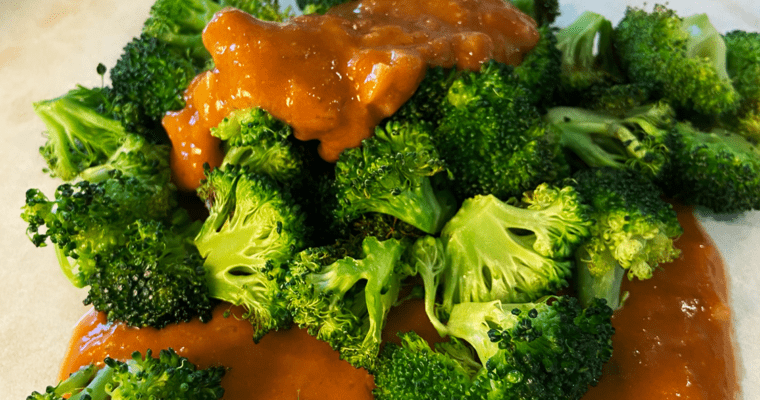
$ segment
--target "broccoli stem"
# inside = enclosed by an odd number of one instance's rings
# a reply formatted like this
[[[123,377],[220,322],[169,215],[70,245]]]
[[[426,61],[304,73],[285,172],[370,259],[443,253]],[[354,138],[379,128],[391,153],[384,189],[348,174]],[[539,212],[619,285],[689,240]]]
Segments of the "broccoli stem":
[[[626,270],[620,266],[611,254],[606,254],[610,264],[615,266],[609,269],[601,275],[595,275],[591,273],[586,263],[580,257],[577,261],[576,285],[578,297],[583,307],[587,307],[591,305],[595,298],[601,298],[606,300],[608,306],[614,310],[618,309],[622,306],[621,287],[623,279],[626,274]],[[584,250],[579,250],[578,254],[584,254]]]

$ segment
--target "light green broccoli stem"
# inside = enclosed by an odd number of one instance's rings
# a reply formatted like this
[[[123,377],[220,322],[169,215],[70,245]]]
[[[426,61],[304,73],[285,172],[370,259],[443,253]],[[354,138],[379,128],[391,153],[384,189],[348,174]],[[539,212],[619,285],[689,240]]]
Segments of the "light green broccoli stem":
[[[622,305],[624,296],[621,293],[621,286],[626,273],[625,269],[618,265],[614,258],[609,252],[605,253],[608,264],[613,267],[601,272],[592,273],[587,259],[588,253],[584,246],[578,250],[578,255],[576,261],[576,275],[579,301],[584,308],[590,306],[593,302],[595,298],[601,298],[606,300],[608,306],[615,310],[619,309]]]

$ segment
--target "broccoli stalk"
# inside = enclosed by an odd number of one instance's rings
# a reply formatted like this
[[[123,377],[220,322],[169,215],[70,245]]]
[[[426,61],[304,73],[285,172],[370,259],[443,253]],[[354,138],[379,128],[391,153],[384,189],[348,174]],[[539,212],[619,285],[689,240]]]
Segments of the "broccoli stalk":
[[[188,400],[220,400],[224,392],[220,382],[226,371],[224,367],[212,367],[200,370],[193,364],[170,348],[160,351],[158,358],[153,358],[151,350],[147,350],[144,358],[139,352],[133,353],[132,358],[126,361],[120,361],[109,358],[104,359],[104,366],[100,368],[93,364],[83,367],[55,386],[48,386],[44,393],[33,392],[26,400],[131,400],[145,398]]]
[[[304,216],[287,192],[281,190],[275,182],[264,175],[253,174],[245,167],[229,165],[207,172],[207,177],[198,189],[199,197],[206,202],[209,214],[194,241],[202,257],[208,273],[208,286],[211,297],[244,307],[247,312],[246,317],[254,326],[254,340],[258,341],[267,331],[290,327],[291,321],[276,281],[277,271],[272,271],[269,267],[286,261],[295,252],[303,247],[305,240]]]
[[[307,249],[297,254],[288,262],[286,282],[283,286],[294,321],[302,328],[306,328],[311,335],[330,344],[333,349],[340,351],[341,358],[355,366],[373,370],[380,348],[382,330],[389,310],[398,298],[402,279],[412,274],[409,267],[401,258],[407,247],[404,241],[389,239],[381,242],[377,237],[368,236],[359,244],[348,241],[325,247]]]
[[[384,400],[404,399],[409,400],[437,398],[491,399],[580,399],[591,385],[595,385],[601,376],[603,365],[611,358],[613,328],[611,324],[612,310],[599,299],[584,310],[574,298],[566,297],[540,299],[536,303],[508,304],[497,301],[482,303],[463,303],[455,306],[447,325],[447,333],[457,339],[433,351],[426,342],[413,334],[403,334],[401,347],[390,343],[381,358],[375,376],[377,398]],[[471,373],[475,358],[461,343],[466,342],[474,348],[482,367],[475,373]],[[430,382],[429,377],[440,378]]]

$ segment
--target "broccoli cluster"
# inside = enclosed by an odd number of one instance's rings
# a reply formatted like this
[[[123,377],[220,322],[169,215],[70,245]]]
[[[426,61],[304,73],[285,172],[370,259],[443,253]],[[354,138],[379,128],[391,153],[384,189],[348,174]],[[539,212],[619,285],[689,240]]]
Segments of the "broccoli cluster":
[[[111,73],[111,87],[75,89],[58,98],[35,103],[35,110],[47,125],[47,142],[40,150],[51,174],[64,180],[51,199],[37,189],[28,190],[22,216],[35,246],[53,245],[64,273],[76,287],[90,287],[85,301],[115,321],[156,328],[196,318],[206,321],[217,301],[243,306],[257,342],[270,331],[298,326],[339,352],[342,359],[375,375],[377,399],[579,399],[601,376],[603,364],[611,357],[612,313],[625,305],[622,281],[648,279],[680,255],[676,242],[682,230],[669,199],[728,213],[760,209],[760,80],[760,36],[743,32],[718,35],[704,16],[683,18],[659,4],[651,12],[631,7],[617,27],[598,14],[586,13],[564,30],[552,25],[560,10],[555,0],[514,0],[514,4],[535,20],[541,38],[519,66],[487,61],[476,71],[430,66],[414,94],[357,147],[345,150],[334,164],[320,160],[315,143],[297,141],[290,126],[260,107],[234,110],[210,132],[221,141],[224,158],[219,168],[205,167],[205,178],[195,193],[180,195],[172,182],[161,116],[184,105],[182,93],[196,74],[213,67],[200,39],[205,23],[224,6],[238,7],[265,21],[284,21],[292,14],[273,1],[157,0],[140,36],[129,43]],[[159,365],[148,356],[125,362],[108,361],[103,373],[87,369],[32,399],[86,398],[165,398],[154,384],[179,356],[162,352]],[[433,347],[413,331],[400,333],[401,345],[383,344],[382,333],[391,308],[412,296],[422,297],[427,318],[446,341]],[[159,389],[191,388],[187,398],[218,398],[218,369],[206,375],[190,369],[184,383],[168,383]],[[298,1],[304,13],[322,13],[343,1]],[[145,369],[133,378],[126,371]]]

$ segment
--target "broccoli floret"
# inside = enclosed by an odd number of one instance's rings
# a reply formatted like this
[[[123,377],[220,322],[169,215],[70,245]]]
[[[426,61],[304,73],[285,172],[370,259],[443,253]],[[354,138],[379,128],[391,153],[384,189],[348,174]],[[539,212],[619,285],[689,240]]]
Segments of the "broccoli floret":
[[[215,13],[226,7],[234,7],[250,14],[259,19],[270,21],[284,21],[293,15],[289,8],[281,11],[278,0],[157,0],[151,8],[149,18],[144,22],[143,33],[173,47],[181,54],[187,54],[202,64],[210,61],[211,57],[203,45],[201,35],[207,23],[211,20]]]
[[[649,279],[660,264],[675,260],[681,252],[674,246],[674,241],[683,232],[672,206],[661,198],[661,190],[651,181],[632,171],[606,168],[579,171],[570,182],[585,203],[591,207],[590,216],[595,222],[590,228],[590,235],[576,251],[576,290],[582,305],[591,305],[595,298],[604,298],[609,306],[617,310],[621,305],[621,282],[627,271],[628,278]]]
[[[113,102],[113,117],[121,122],[127,131],[139,134],[148,138],[155,143],[167,143],[168,139],[161,125],[161,120],[167,111],[182,109],[186,105],[183,96],[185,90],[194,77],[205,68],[204,63],[194,60],[181,50],[177,50],[153,37],[142,35],[125,45],[120,58],[110,72]]]
[[[304,165],[304,148],[294,145],[291,127],[260,108],[256,107],[248,109],[232,111],[217,127],[211,129],[211,134],[224,141],[225,153],[222,165],[231,164],[245,166],[252,172],[264,174],[269,176],[282,184],[298,185],[305,176]]]
[[[539,400],[580,399],[591,385],[595,385],[601,376],[603,366],[612,355],[612,337],[614,330],[611,324],[612,311],[601,299],[582,309],[575,298],[564,297],[542,299],[535,303],[507,304],[496,301],[484,303],[461,303],[454,308],[447,326],[447,334],[459,340],[434,350],[423,340],[413,334],[402,335],[402,346],[388,344],[378,364],[375,380],[377,387],[375,393],[380,399],[389,400],[401,399],[408,400],[440,398],[473,399],[532,399]],[[473,357],[461,343],[466,342],[474,347],[482,367],[472,376]]]
[[[474,197],[465,201],[455,216],[446,225],[440,235],[445,251],[445,266],[439,279],[443,287],[442,312],[449,312],[454,305],[463,302],[482,302],[496,300],[511,302],[531,301],[565,286],[572,272],[572,255],[575,249],[588,234],[591,222],[586,213],[586,207],[580,203],[576,191],[571,187],[558,188],[544,183],[532,191],[525,194],[522,207],[505,203],[491,195]]]
[[[735,110],[739,104],[740,96],[732,85],[726,67],[726,48],[723,38],[712,25],[705,14],[682,18],[664,5],[655,5],[652,12],[629,7],[624,17],[615,29],[614,42],[615,50],[621,61],[621,67],[631,82],[649,86],[655,98],[663,98],[685,112],[709,115],[718,115]]]
[[[680,122],[667,134],[667,145],[672,153],[670,171],[663,179],[661,185],[667,195],[693,205],[705,206],[716,212],[741,212],[760,208],[760,149],[740,134],[730,131],[718,129],[709,132],[701,131],[687,122]]]
[[[561,146],[574,154],[590,167],[609,167],[635,170],[650,178],[662,176],[669,162],[670,153],[665,141],[666,134],[675,124],[675,113],[669,105],[660,102],[628,110],[627,114],[621,118],[607,113],[572,107],[557,107],[550,109],[544,117],[545,121],[555,135]]]
[[[437,233],[456,210],[456,204],[446,190],[437,190],[432,179],[434,175],[445,172],[445,166],[432,142],[430,125],[423,122],[403,122],[390,121],[385,125],[376,128],[374,136],[364,141],[360,147],[344,150],[335,166],[335,187],[338,204],[335,213],[337,220],[349,223],[363,213],[376,212],[391,215],[429,233]]]
[[[724,38],[726,46],[726,66],[734,87],[742,97],[741,106],[736,115],[727,116],[725,119],[729,120],[729,127],[756,143],[760,141],[760,33],[735,30],[726,34]]]
[[[472,385],[470,372],[463,363],[450,354],[465,354],[477,367],[476,371],[481,369],[481,365],[475,361],[472,352],[464,343],[453,337],[446,347],[433,350],[425,340],[413,332],[399,334],[401,344],[387,343],[383,347],[375,374],[375,388],[373,392],[376,400],[420,400],[440,398],[445,399],[476,399],[484,397],[473,395],[470,390]]]
[[[502,199],[517,196],[543,182],[550,182],[565,176],[567,167],[556,144],[548,137],[537,109],[531,102],[526,90],[521,86],[513,67],[491,61],[484,64],[480,71],[464,71],[459,74],[450,87],[444,104],[443,119],[434,133],[435,144],[454,178],[452,188],[459,200],[482,194],[492,194]]]
[[[455,69],[448,69],[438,66],[433,66],[428,68],[422,81],[410,99],[401,106],[389,119],[400,122],[419,121],[425,122],[436,128],[443,116],[443,109],[442,107],[448,93],[448,89],[455,78],[457,73]]]
[[[286,282],[283,287],[294,321],[313,336],[330,344],[332,348],[339,351],[341,358],[355,366],[373,370],[380,348],[382,330],[389,310],[398,298],[402,279],[412,274],[409,267],[401,258],[407,247],[406,242],[392,239],[382,241],[370,235],[359,244],[354,240],[348,240],[329,246],[307,249],[295,255],[287,264]]]
[[[55,386],[49,386],[44,393],[33,392],[26,400],[131,400],[138,399],[215,400],[220,399],[225,392],[220,383],[226,371],[224,367],[210,367],[206,369],[199,369],[187,359],[178,355],[172,348],[160,351],[158,358],[153,358],[151,350],[147,350],[144,358],[139,352],[133,353],[132,358],[126,361],[105,358],[103,367],[98,367],[94,364],[83,367]]]
[[[46,142],[39,150],[47,164],[51,175],[67,181],[73,180],[85,169],[104,162],[115,153],[128,134],[120,122],[112,118],[110,114],[111,106],[109,90],[100,88],[89,89],[79,86],[60,97],[34,103],[34,110],[46,125]]]
[[[329,9],[335,6],[348,2],[350,0],[296,0],[297,5],[304,15],[313,14],[322,14],[326,13]]]
[[[291,320],[277,282],[278,272],[270,267],[288,260],[293,253],[303,248],[306,235],[302,210],[294,202],[287,192],[280,189],[276,182],[264,175],[256,174],[243,167],[230,165],[207,172],[207,177],[198,189],[198,195],[206,204],[209,214],[195,240],[196,245],[205,262],[205,266],[208,271],[208,284],[211,297],[245,307],[246,317],[254,326],[254,340],[258,341],[267,331],[290,327]]]
[[[538,28],[540,39],[533,49],[527,53],[520,64],[513,69],[519,83],[526,89],[529,100],[542,110],[551,105],[555,95],[561,84],[562,53],[557,46],[556,29],[544,24]]]
[[[539,26],[551,25],[560,14],[559,0],[510,0],[510,2],[523,12],[533,18]]]

